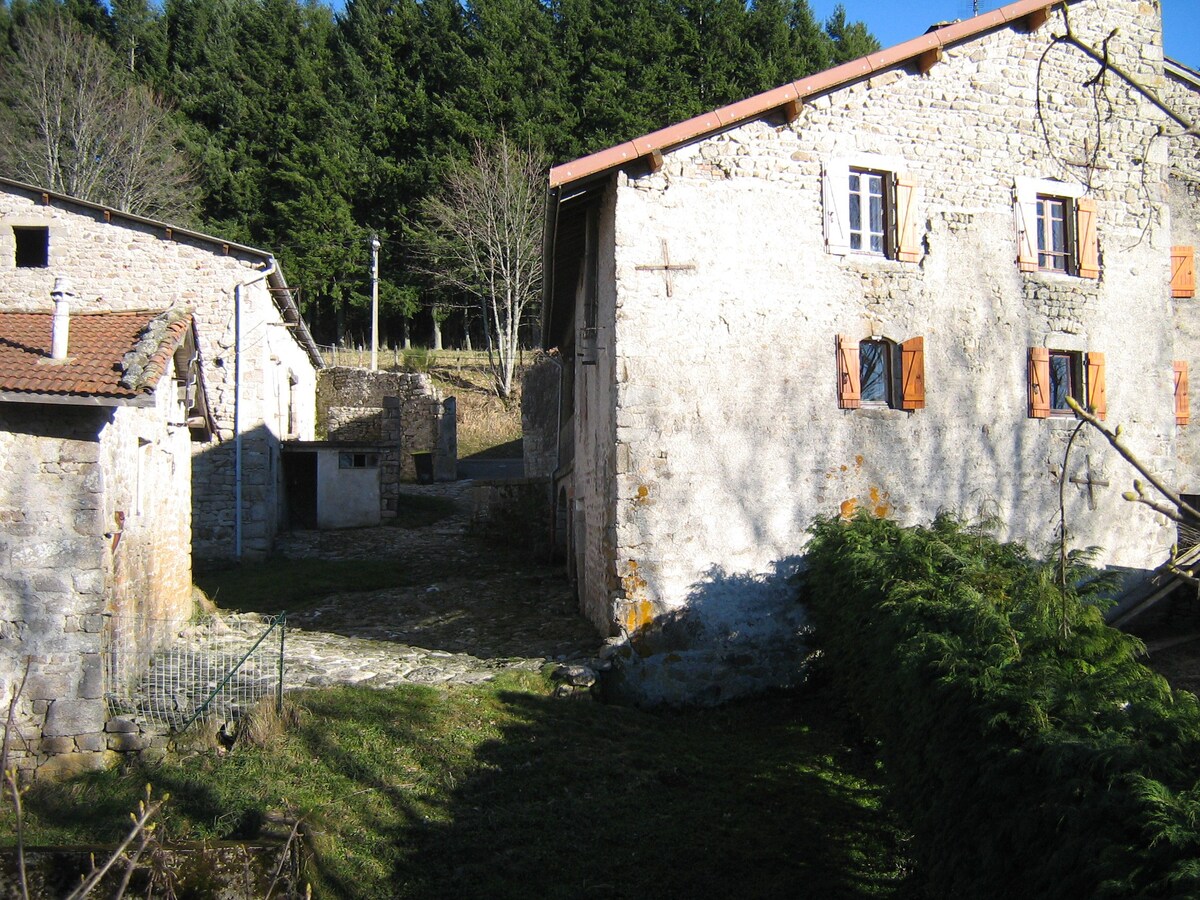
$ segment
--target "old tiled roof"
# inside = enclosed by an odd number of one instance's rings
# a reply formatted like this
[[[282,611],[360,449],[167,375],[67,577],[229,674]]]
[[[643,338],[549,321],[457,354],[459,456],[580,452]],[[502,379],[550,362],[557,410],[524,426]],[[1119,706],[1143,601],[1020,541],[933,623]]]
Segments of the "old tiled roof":
[[[912,60],[926,57],[931,65],[943,48],[968,40],[996,28],[1024,22],[1028,27],[1036,27],[1054,5],[1046,0],[1017,0],[998,9],[966,20],[935,27],[923,35],[857,59],[590,155],[552,168],[548,179],[552,191],[613,170],[642,158],[666,151],[812,97]]]
[[[82,313],[70,316],[67,359],[60,361],[50,359],[52,314],[0,312],[0,398],[107,404],[132,403],[147,399],[168,367],[170,358],[191,325],[191,314],[185,311],[170,310],[166,312]]]

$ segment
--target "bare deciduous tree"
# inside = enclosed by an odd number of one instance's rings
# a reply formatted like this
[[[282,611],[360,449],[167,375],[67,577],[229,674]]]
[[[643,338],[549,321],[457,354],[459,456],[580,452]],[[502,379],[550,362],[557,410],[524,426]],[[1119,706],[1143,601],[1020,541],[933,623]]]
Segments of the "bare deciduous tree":
[[[16,34],[17,46],[10,63],[0,73],[0,83],[6,84],[7,102],[0,105],[0,166],[8,175],[34,184],[129,213],[160,218],[189,219],[197,198],[186,159],[176,148],[179,132],[165,107],[147,87],[131,83],[110,50],[62,15],[35,16]]]
[[[543,185],[547,162],[540,152],[514,145],[503,133],[492,146],[476,142],[471,162],[453,165],[439,193],[422,203],[419,222],[413,229],[421,267],[440,287],[478,299],[489,330],[489,354],[497,392],[503,399],[510,396],[517,357],[520,324],[536,301],[542,280],[541,237],[545,201]]]

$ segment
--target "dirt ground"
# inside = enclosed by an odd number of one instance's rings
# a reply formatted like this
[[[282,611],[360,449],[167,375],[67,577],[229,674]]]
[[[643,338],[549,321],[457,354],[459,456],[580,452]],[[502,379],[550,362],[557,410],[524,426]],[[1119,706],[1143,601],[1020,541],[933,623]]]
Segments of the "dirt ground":
[[[408,493],[448,497],[456,502],[456,514],[424,528],[377,527],[327,531],[299,531],[280,536],[279,549],[283,556],[343,560],[397,557],[405,560],[404,587],[327,596],[317,606],[289,615],[289,624],[310,631],[330,632],[356,638],[405,644],[448,653],[465,653],[481,659],[517,658],[578,659],[594,656],[603,640],[580,614],[562,566],[530,559],[529,555],[485,542],[469,530],[472,506],[469,480],[448,484],[404,487]]]

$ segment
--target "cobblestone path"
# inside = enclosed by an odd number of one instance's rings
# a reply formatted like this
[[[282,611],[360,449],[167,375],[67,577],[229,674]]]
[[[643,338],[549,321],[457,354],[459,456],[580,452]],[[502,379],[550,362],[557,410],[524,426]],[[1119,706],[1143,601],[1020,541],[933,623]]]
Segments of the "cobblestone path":
[[[581,616],[560,568],[531,562],[520,555],[486,545],[467,532],[471,511],[470,481],[442,485],[406,486],[406,493],[448,497],[456,502],[456,514],[429,527],[412,529],[395,527],[295,532],[279,536],[278,551],[286,557],[344,560],[398,557],[407,568],[405,581],[416,586],[375,591],[332,594],[311,607],[288,617],[285,687],[289,689],[347,684],[387,687],[405,682],[427,684],[479,683],[506,669],[537,670],[548,661],[574,662],[595,656],[602,639]]]

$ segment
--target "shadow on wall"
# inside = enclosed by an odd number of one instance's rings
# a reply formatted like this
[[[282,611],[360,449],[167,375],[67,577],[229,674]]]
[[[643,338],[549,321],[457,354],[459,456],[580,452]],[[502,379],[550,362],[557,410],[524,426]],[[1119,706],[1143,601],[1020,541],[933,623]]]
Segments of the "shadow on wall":
[[[804,682],[809,652],[805,642],[809,629],[805,611],[798,598],[795,579],[804,564],[798,555],[776,561],[767,573],[731,573],[719,566],[710,567],[702,579],[691,586],[683,607],[658,616],[629,635],[610,654],[611,668],[603,674],[602,687],[607,699],[644,705],[713,705],[770,688],[791,688]]]
[[[262,558],[271,551],[275,537],[287,515],[283,482],[280,439],[268,428],[260,424],[241,433],[240,462],[237,438],[198,445],[200,449],[192,454],[192,550],[196,559]],[[241,522],[238,521],[236,500],[239,478],[241,482]]]

